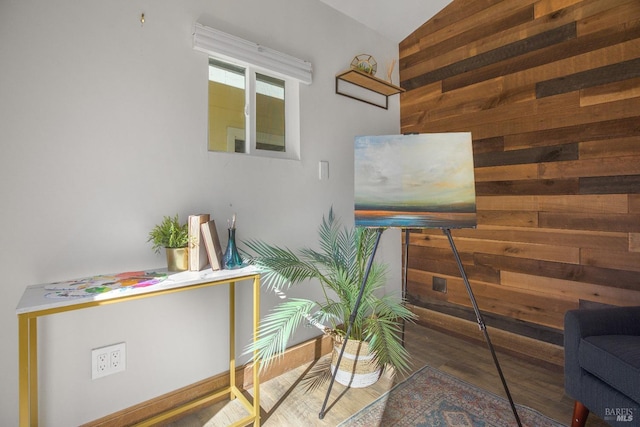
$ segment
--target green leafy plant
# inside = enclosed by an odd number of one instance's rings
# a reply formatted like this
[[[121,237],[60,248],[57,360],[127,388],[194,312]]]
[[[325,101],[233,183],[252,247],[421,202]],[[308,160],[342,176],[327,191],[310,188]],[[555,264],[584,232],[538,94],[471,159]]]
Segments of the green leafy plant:
[[[320,327],[324,332],[337,338],[344,337],[362,282],[366,267],[374,247],[377,233],[376,229],[364,228],[347,229],[341,225],[330,209],[328,218],[324,217],[319,229],[319,251],[308,248],[293,251],[256,240],[244,242],[252,253],[247,252],[248,261],[261,269],[262,281],[268,290],[282,293],[294,285],[321,286],[323,297],[321,301],[288,297],[263,318],[259,326],[258,339],[247,347],[246,353],[256,351],[261,369],[265,369],[286,350],[287,344],[299,325],[310,323]],[[363,296],[348,339],[367,341],[379,366],[391,365],[400,373],[406,373],[409,367],[408,354],[401,341],[402,322],[412,320],[415,315],[405,307],[401,298],[388,295],[380,295],[386,280],[386,266],[374,261],[367,279]]]
[[[163,221],[159,224],[158,224],[150,231],[148,241],[153,243],[152,249],[158,254],[161,248],[177,248],[186,247],[189,241],[188,226],[186,222],[184,224],[180,224],[178,217],[178,213],[174,217],[164,216]]]

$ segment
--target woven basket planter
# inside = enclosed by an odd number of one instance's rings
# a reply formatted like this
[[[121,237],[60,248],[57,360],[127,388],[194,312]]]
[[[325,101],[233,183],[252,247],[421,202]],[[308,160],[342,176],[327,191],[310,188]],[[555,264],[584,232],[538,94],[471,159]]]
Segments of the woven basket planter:
[[[339,368],[335,378],[337,382],[343,385],[355,388],[361,388],[369,386],[375,383],[379,379],[381,372],[381,368],[374,360],[374,356],[369,352],[369,348],[366,342],[354,340],[348,340],[343,356],[340,362]],[[331,362],[331,372],[334,373],[337,360],[342,348],[342,340],[334,340],[334,344]]]

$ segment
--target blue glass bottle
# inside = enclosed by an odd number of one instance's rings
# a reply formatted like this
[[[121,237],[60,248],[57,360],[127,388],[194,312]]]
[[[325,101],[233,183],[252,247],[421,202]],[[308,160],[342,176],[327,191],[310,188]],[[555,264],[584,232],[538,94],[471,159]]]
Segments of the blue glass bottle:
[[[233,269],[242,267],[243,262],[238,252],[236,244],[235,235],[236,228],[228,228],[228,241],[226,249],[223,257],[224,267],[226,269]]]

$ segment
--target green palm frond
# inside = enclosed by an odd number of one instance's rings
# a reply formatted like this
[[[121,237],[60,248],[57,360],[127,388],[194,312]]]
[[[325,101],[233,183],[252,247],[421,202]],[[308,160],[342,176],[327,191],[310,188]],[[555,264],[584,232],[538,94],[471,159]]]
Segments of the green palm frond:
[[[270,245],[260,241],[252,240],[244,242],[246,246],[258,255],[248,257],[247,261],[257,266],[261,271],[262,275],[262,279],[268,290],[279,289],[287,289],[290,285],[301,282],[308,279],[322,277],[321,273],[313,262],[307,262],[288,249],[285,249]]]
[[[329,300],[327,303],[323,304],[321,309],[314,313],[311,317],[316,321],[324,325],[329,325],[330,329],[335,329],[343,323],[345,319],[349,317],[350,312],[346,311],[347,307],[340,301]]]
[[[408,361],[409,355],[406,349],[401,342],[401,327],[396,320],[391,319],[373,318],[368,318],[366,324],[367,333],[363,339],[369,342],[370,349],[376,356],[376,361],[380,366],[389,365],[393,366],[400,374],[406,374],[410,367]]]
[[[402,323],[398,322],[399,319],[406,322],[414,321],[415,315],[407,308],[402,304],[398,304],[396,299],[386,295],[376,301],[375,315],[366,318],[365,323],[366,323],[365,330],[367,331],[363,339],[369,342],[371,348],[378,356],[380,365],[388,364],[395,367],[402,374],[406,373],[409,367],[407,362],[408,358],[408,353],[401,343]]]
[[[324,254],[328,256],[331,259],[335,259],[335,251],[339,248],[335,243],[340,237],[340,228],[339,221],[335,217],[332,209],[330,209],[328,219],[323,216],[323,219],[318,231],[319,235],[319,242],[320,248]]]
[[[283,354],[287,347],[288,342],[297,327],[302,323],[307,322],[311,312],[317,305],[312,301],[301,299],[289,299],[278,305],[266,316],[261,320],[257,340],[252,344],[245,348],[245,354],[251,353],[257,350],[257,359],[261,361],[261,369],[266,369],[274,359]]]

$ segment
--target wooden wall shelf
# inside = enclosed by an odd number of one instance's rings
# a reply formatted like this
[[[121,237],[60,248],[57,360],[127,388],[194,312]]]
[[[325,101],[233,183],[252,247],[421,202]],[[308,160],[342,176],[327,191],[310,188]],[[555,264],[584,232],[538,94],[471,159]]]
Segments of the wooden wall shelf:
[[[336,74],[336,93],[345,96],[380,107],[381,108],[388,109],[388,97],[400,93],[405,92],[405,89],[394,85],[386,81],[356,69],[350,69]],[[356,95],[346,93],[339,90],[339,81],[344,81],[379,94],[385,97],[385,104],[383,105],[361,98]]]

